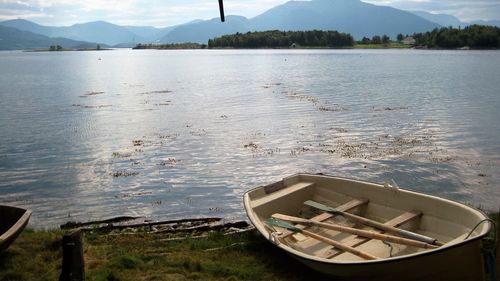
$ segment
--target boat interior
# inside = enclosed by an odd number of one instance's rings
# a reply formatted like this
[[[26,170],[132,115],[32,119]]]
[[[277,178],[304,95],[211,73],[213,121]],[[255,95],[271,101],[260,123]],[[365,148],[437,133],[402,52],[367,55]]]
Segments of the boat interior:
[[[368,259],[355,251],[366,253],[374,259],[384,259],[415,254],[441,247],[447,247],[484,234],[490,230],[490,224],[481,222],[486,218],[484,214],[474,209],[452,201],[393,187],[341,178],[322,176],[296,175],[276,183],[250,191],[245,203],[258,223],[257,227],[262,233],[266,233],[281,243],[310,256],[340,262],[362,261]],[[381,224],[432,238],[434,242],[431,247],[424,247],[392,242],[382,239],[376,239],[328,228],[313,222],[318,222],[380,234],[399,237],[402,235],[368,225],[344,215],[318,208],[317,205],[358,216]],[[280,214],[308,220],[307,224],[290,222],[294,227],[270,224],[267,220],[276,214]],[[340,248],[335,243],[342,244]]]

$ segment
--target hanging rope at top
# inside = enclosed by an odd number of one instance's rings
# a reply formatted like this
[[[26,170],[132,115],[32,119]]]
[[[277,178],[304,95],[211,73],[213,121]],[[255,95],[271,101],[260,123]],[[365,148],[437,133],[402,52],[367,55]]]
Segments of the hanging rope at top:
[[[225,17],[224,13],[223,0],[219,0],[220,15],[221,21],[221,22],[225,22]]]

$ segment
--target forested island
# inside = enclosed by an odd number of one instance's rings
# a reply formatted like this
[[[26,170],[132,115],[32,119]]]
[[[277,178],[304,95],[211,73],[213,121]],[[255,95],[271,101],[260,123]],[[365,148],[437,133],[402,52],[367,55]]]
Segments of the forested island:
[[[51,45],[47,48],[34,49],[30,50],[26,50],[26,52],[58,52],[77,51],[102,51],[113,50],[108,48],[102,48],[98,43],[95,48],[88,47],[76,48],[75,47],[71,48],[67,48],[60,45]]]
[[[415,46],[424,46],[430,48],[449,49],[466,48],[466,47],[474,49],[496,49],[500,48],[500,28],[492,26],[472,25],[462,29],[460,28],[447,28],[435,29],[432,31],[424,33],[417,33],[412,36],[416,41]]]
[[[350,34],[337,32],[338,31],[322,31],[318,30],[306,31],[283,31],[273,30],[273,31],[238,33],[231,35],[226,35],[208,40],[208,48],[291,48],[295,47],[326,48],[336,48],[353,47],[354,43],[354,39]]]
[[[455,49],[465,48],[478,49],[500,49],[500,28],[491,26],[473,25],[463,28],[442,28],[423,33],[416,33],[412,35],[399,34],[393,41],[388,35],[376,35],[371,38],[364,37],[356,42],[351,34],[334,31],[322,31],[318,30],[306,31],[280,31],[276,30],[270,31],[239,33],[214,38],[209,40],[207,44],[191,43],[156,44],[138,44],[132,49],[157,49],[161,50],[180,49],[232,48],[236,49],[273,48],[406,48]],[[411,43],[405,42],[407,38],[411,38]]]
[[[400,33],[394,42],[388,35],[374,36],[370,39],[365,37],[358,41],[354,40],[351,34],[334,31],[322,31],[318,30],[306,31],[271,31],[239,33],[217,37],[208,41],[208,48],[350,48],[354,47],[359,48],[394,48],[409,47],[439,49],[456,49],[460,48],[483,49],[496,49],[500,48],[500,28],[492,26],[473,25],[463,28],[442,28],[423,33],[416,33],[410,36],[404,36]],[[411,36],[415,41],[411,44],[403,44],[402,41]]]

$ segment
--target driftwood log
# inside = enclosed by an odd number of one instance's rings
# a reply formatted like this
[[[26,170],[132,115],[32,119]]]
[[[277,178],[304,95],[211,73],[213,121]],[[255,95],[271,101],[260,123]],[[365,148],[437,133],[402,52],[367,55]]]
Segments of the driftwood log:
[[[137,218],[131,217],[119,217],[111,219],[85,223],[71,222],[61,225],[61,229],[72,230],[77,229],[83,232],[90,231],[104,233],[108,233],[114,231],[118,231],[132,229],[145,228],[154,233],[183,233],[194,232],[217,231],[225,231],[231,229],[237,229],[246,230],[251,226],[245,221],[224,222],[224,219],[217,217],[197,218],[157,221],[147,221],[137,222]]]

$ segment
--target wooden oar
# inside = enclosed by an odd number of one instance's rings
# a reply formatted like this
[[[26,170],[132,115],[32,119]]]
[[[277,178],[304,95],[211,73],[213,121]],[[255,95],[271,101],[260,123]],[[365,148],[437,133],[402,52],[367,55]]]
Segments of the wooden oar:
[[[403,237],[424,242],[430,244],[441,246],[445,245],[437,240],[437,239],[409,231],[385,225],[381,223],[362,217],[349,213],[336,210],[337,209],[322,204],[314,201],[308,200],[304,204],[320,210],[322,210],[333,214],[340,215],[368,226],[374,227],[384,231],[396,234]]]
[[[271,216],[277,219],[295,223],[306,225],[314,225],[325,228],[341,232],[348,233],[372,239],[375,239],[405,245],[421,248],[428,249],[433,249],[438,248],[438,246],[415,240],[389,235],[348,227],[342,226],[335,224],[320,222],[307,219],[279,214],[275,214]]]
[[[339,242],[320,235],[307,230],[301,229],[287,222],[277,219],[273,218],[269,218],[269,219],[265,221],[266,224],[279,227],[285,228],[289,230],[294,232],[298,232],[311,237],[318,240],[331,245],[339,249],[353,254],[368,260],[380,259],[379,258],[363,251],[354,248],[343,244]]]

